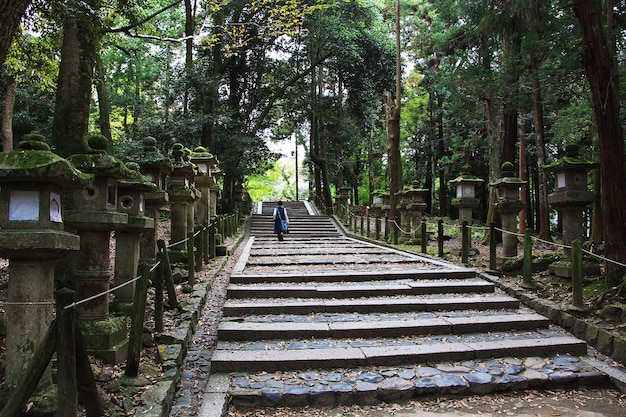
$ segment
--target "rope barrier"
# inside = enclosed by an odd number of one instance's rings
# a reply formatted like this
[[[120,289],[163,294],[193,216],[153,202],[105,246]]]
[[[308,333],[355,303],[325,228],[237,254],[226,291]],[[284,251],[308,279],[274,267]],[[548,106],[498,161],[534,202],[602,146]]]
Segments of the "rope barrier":
[[[548,245],[553,245],[561,248],[568,249],[572,249],[572,247],[567,245],[557,243],[544,240],[537,237],[532,237],[532,239]]]
[[[133,283],[140,279],[142,276],[140,275],[130,280],[111,288],[106,291],[91,296],[81,300],[75,302],[68,305],[63,308],[66,309],[72,308],[97,298],[111,293],[125,286]],[[158,266],[159,262],[151,267],[150,272],[151,272]]]
[[[626,267],[626,264],[613,260],[610,259],[605,257],[586,250],[585,249],[581,249],[581,251],[604,261],[612,263],[622,267]]]
[[[393,222],[395,226],[396,226],[399,231],[405,234],[409,234],[410,236],[410,231],[408,232],[402,229],[398,224],[394,218]]]
[[[172,243],[171,243],[168,245],[166,245],[166,249],[167,247],[168,249],[181,244],[186,242],[190,239],[188,238],[186,238],[178,242]]]
[[[591,252],[583,249],[581,251],[598,259],[607,262],[626,268],[626,264],[619,262]],[[551,246],[553,246],[564,249],[572,249],[572,246],[551,242],[531,235],[532,240]],[[524,234],[508,231],[500,228],[494,227],[494,230],[504,233],[516,236],[523,241],[525,237]],[[490,230],[490,227],[484,226],[477,226],[467,225],[467,228],[477,230],[486,231]],[[349,220],[352,216],[359,217],[365,217],[369,220],[370,216],[361,216],[351,212],[346,206],[342,206],[348,214]],[[392,221],[399,231],[405,234],[409,234],[412,233],[402,229],[395,219]],[[442,227],[457,228],[461,227],[461,225],[442,223]],[[439,229],[432,230],[428,230],[428,226],[434,223],[425,222],[427,226],[426,233],[436,233]]]

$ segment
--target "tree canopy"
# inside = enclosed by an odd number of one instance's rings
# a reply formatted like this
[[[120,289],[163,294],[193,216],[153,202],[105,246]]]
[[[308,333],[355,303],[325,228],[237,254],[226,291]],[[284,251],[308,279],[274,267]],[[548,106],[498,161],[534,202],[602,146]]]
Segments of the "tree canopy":
[[[157,138],[164,154],[178,141],[190,149],[201,144],[218,156],[224,173],[224,201],[228,202],[233,190],[268,172],[279,156],[267,147],[268,140],[276,142],[295,136],[307,152],[302,158],[313,199],[330,206],[336,188],[351,187],[353,203],[368,204],[374,190],[389,190],[390,182],[384,91],[395,92],[396,53],[402,61],[398,150],[401,158],[402,186],[416,181],[430,190],[427,212],[438,216],[456,215],[449,202],[455,194],[447,182],[459,175],[462,166],[469,166],[472,174],[491,182],[500,177],[502,162],[514,162],[518,175],[530,183],[522,194],[528,205],[521,221],[545,238],[551,238],[560,225],[546,198],[555,185],[541,167],[563,156],[566,143],[580,144],[582,156],[601,163],[591,180],[598,197],[592,209],[594,238],[607,241],[607,251],[617,260],[626,261],[625,198],[620,188],[626,181],[623,128],[624,114],[620,92],[624,87],[626,2],[619,0],[531,1],[339,0],[118,0],[0,2],[0,57],[3,64],[0,85],[3,102],[3,137],[6,147],[34,129],[43,132],[58,153],[67,154],[85,149],[88,133],[102,133],[120,153],[149,135]],[[499,220],[491,209],[488,187],[482,189],[479,221]]]

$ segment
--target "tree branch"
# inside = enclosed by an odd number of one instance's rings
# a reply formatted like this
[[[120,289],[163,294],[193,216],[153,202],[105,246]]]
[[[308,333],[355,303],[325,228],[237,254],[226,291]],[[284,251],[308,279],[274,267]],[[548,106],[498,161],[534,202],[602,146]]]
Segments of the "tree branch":
[[[168,10],[181,3],[182,0],[175,0],[174,2],[153,13],[149,15],[143,19],[130,25],[117,28],[108,29],[106,32],[109,33],[120,33],[120,32],[129,34],[129,31],[140,26],[162,13]],[[158,39],[157,37],[154,38]]]
[[[250,133],[253,135],[259,130],[263,121],[270,111],[275,102],[282,96],[287,89],[295,84],[299,80],[313,71],[317,66],[330,57],[333,53],[329,52],[327,54],[321,57],[310,65],[306,70],[301,73],[296,75],[285,83],[282,87],[277,89],[273,95],[269,98],[267,103],[260,114]]]

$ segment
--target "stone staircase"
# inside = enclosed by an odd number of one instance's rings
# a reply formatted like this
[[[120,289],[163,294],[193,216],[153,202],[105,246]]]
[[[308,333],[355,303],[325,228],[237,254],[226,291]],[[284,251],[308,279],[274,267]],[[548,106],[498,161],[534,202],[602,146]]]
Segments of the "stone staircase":
[[[328,237],[337,237],[341,235],[340,231],[330,217],[319,214],[314,206],[306,202],[284,202],[283,205],[286,209],[289,220],[289,235],[291,238]],[[272,218],[273,209],[277,206],[276,202],[263,202],[257,204],[256,211],[252,218],[250,234],[259,237],[273,237],[273,226],[274,222]]]
[[[306,214],[294,204],[287,205],[293,231],[282,243],[273,238],[269,220],[273,207],[265,204],[261,212],[253,216],[250,238],[231,277],[218,334],[219,341],[212,358],[211,372],[229,374],[231,378],[229,393],[232,403],[239,406],[309,405],[324,406],[342,403],[372,403],[405,399],[424,394],[485,393],[511,389],[608,384],[609,379],[582,360],[587,353],[586,343],[551,325],[548,319],[521,305],[519,301],[503,293],[491,283],[478,277],[475,270],[341,236],[331,219],[315,214]]]

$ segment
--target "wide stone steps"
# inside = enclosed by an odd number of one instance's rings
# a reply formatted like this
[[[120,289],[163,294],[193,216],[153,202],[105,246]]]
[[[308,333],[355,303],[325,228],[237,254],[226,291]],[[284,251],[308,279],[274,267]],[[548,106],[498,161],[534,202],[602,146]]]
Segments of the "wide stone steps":
[[[542,357],[552,355],[556,352],[574,355],[585,355],[587,351],[586,343],[572,336],[549,331],[541,332],[522,332],[486,333],[456,336],[414,336],[401,339],[378,338],[374,340],[328,339],[261,340],[245,344],[220,341],[212,358],[212,369],[217,372],[265,371],[300,370],[315,368],[348,368],[374,366],[389,366],[416,363],[428,363],[475,360],[511,356],[537,356]]]
[[[498,296],[487,297],[477,296],[460,296],[441,297],[377,297],[353,299],[311,299],[301,298],[279,299],[260,299],[228,300],[224,306],[224,316],[244,316],[250,314],[272,314],[279,312],[286,314],[306,314],[327,312],[332,313],[339,313],[350,312],[357,313],[380,312],[389,312],[436,311],[440,310],[469,309],[483,310],[492,309],[515,309],[519,307],[519,301],[514,298],[502,295]]]
[[[330,338],[370,338],[383,337],[388,338],[419,335],[437,335],[452,334],[457,335],[467,333],[478,332],[488,329],[492,331],[525,330],[534,330],[548,327],[549,319],[535,313],[513,314],[501,314],[495,313],[486,315],[477,314],[462,316],[422,318],[399,320],[390,319],[375,321],[353,321],[323,322],[319,321],[305,322],[277,322],[223,321],[219,326],[219,339],[224,341],[247,340],[313,338],[317,339]]]
[[[291,282],[272,284],[263,283],[247,284],[230,284],[227,289],[229,298],[233,299],[242,298],[264,298],[268,297],[281,298],[297,297],[312,298],[348,298],[376,296],[420,295],[450,293],[489,293],[494,292],[494,285],[483,280],[443,280],[437,283],[430,281],[424,281],[403,280],[401,281],[372,281],[362,284],[349,282],[345,283],[327,283],[311,282],[298,284]]]
[[[232,378],[229,394],[234,404],[253,406],[297,405],[331,405],[355,402],[368,403],[410,398],[421,393],[489,392],[576,381],[583,383],[606,383],[606,377],[584,365],[579,357],[587,355],[587,344],[551,324],[547,318],[521,305],[520,301],[496,288],[492,282],[480,278],[475,270],[433,258],[357,240],[343,235],[329,218],[316,215],[309,205],[285,202],[292,230],[282,242],[273,235],[271,216],[274,205],[265,203],[253,217],[250,238],[245,244],[244,252],[231,274],[218,332],[218,342],[211,361],[212,372],[229,373]]]

